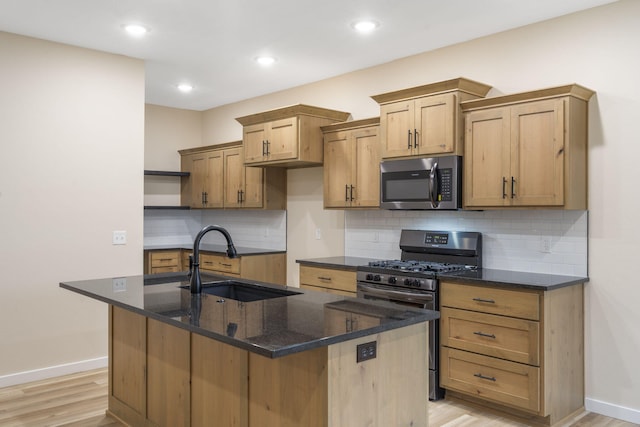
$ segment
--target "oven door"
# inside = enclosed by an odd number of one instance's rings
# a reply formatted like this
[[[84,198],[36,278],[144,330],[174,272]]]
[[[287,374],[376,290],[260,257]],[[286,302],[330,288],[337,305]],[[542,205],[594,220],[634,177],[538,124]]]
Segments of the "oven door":
[[[405,290],[390,286],[381,285],[377,285],[361,282],[357,282],[357,297],[372,300],[381,300],[416,308],[432,310],[437,310],[438,304],[436,297],[436,292],[423,291],[417,290]],[[429,322],[429,349],[428,353],[429,359],[429,400],[440,400],[444,395],[444,390],[440,388],[438,371],[439,357],[439,322],[436,320]]]

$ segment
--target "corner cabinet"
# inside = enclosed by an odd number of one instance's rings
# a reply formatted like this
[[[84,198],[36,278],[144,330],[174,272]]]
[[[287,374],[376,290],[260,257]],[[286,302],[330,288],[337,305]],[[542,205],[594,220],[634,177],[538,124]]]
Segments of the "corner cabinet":
[[[464,190],[464,207],[468,209],[503,208],[507,207],[587,209],[587,129],[588,101],[594,92],[576,84],[565,86],[462,103],[462,109],[465,115]]]
[[[300,104],[237,118],[236,119],[243,127],[244,159],[245,165],[289,167],[304,167],[319,166],[323,164],[323,147],[321,127],[332,123],[345,121],[350,117],[350,113]]]
[[[387,158],[452,154],[461,155],[463,151],[463,124],[460,108],[460,102],[484,97],[490,90],[491,86],[463,78],[458,78],[413,88],[372,96],[374,100],[380,104],[380,122],[381,158]]]
[[[583,283],[550,290],[537,290],[481,285],[475,283],[449,282],[445,279],[441,283],[440,293],[441,383],[448,394],[502,410],[545,425],[553,425],[583,409],[584,391]]]
[[[182,204],[197,208],[242,208],[286,210],[286,170],[245,167],[244,162],[244,154],[241,140],[237,142],[180,150],[182,171],[189,172],[190,176],[182,178],[181,195]]]
[[[380,181],[379,118],[373,118],[335,124],[321,127],[324,135],[324,208],[378,208],[380,197]]]

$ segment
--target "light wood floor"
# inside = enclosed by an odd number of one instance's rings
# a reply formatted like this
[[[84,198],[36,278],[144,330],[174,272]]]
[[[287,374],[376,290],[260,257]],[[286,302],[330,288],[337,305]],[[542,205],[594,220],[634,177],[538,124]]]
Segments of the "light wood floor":
[[[108,385],[106,368],[0,389],[0,426],[17,426],[40,427],[49,426],[86,427],[117,427],[121,425],[114,420],[106,416]],[[429,406],[430,427],[488,427],[527,426],[506,418],[495,412],[485,411],[457,400],[446,399],[438,402],[431,402]],[[568,424],[567,427],[630,427],[638,425],[598,415],[589,413]]]

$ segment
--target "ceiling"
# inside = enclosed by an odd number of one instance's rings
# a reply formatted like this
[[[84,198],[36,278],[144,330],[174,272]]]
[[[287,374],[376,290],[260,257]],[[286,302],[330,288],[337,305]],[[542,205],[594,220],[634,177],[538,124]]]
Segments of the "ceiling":
[[[0,0],[0,30],[146,60],[146,103],[196,110],[203,110],[316,81],[517,27],[609,3],[615,0],[330,0],[315,1],[293,0],[19,0]],[[359,34],[351,26],[354,21],[364,18],[375,20],[380,26],[370,34]],[[123,24],[138,23],[151,29],[144,37],[132,38],[123,29]],[[266,54],[277,58],[269,68],[256,64],[255,57]],[[189,82],[195,88],[187,94],[177,91],[177,84]]]

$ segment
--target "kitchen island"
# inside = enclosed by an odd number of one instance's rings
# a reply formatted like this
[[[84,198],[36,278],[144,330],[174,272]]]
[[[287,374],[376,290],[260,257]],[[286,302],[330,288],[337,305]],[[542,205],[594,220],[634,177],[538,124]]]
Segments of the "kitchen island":
[[[438,312],[311,291],[252,282],[256,286],[293,294],[254,301],[243,301],[207,294],[191,296],[185,274],[165,274],[60,283],[61,287],[109,303],[109,414],[129,425],[194,426],[427,426],[428,369],[427,364],[428,322],[439,317]],[[203,281],[225,281],[228,277],[202,274]]]

